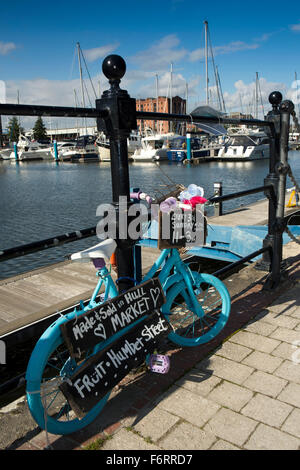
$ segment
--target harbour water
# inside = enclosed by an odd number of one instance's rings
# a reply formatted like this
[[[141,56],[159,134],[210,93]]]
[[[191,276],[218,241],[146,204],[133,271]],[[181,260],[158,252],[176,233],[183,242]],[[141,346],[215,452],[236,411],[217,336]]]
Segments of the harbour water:
[[[111,183],[110,164],[101,162],[83,164],[57,163],[48,161],[15,163],[15,162],[0,162],[0,250],[86,228],[96,226],[100,219],[95,213],[99,204],[111,201]],[[268,172],[268,160],[248,162],[210,162],[191,166],[173,163],[130,163],[130,183],[132,187],[138,187],[151,195],[160,189],[167,193],[165,185],[171,181],[187,185],[194,182],[204,188],[206,197],[213,196],[213,182],[222,181],[224,194],[261,186]],[[98,242],[97,236],[89,238],[1,263],[0,268],[0,279],[2,279],[56,262],[63,261],[68,254],[90,246]],[[264,194],[260,193],[224,203],[224,212],[242,206],[263,198]],[[289,152],[289,162],[296,178],[300,182],[300,151]],[[291,187],[293,183],[288,179],[287,187]],[[241,220],[241,225],[247,225],[247,220]]]

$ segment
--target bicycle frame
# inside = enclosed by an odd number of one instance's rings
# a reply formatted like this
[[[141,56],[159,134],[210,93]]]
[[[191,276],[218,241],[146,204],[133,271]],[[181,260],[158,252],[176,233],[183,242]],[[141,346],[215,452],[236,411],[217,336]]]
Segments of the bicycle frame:
[[[198,313],[199,308],[195,294],[193,290],[193,277],[190,270],[182,261],[177,249],[164,249],[161,253],[150,269],[144,277],[141,282],[147,281],[153,277],[162,266],[161,271],[158,276],[164,290],[166,292],[176,283],[183,279],[184,280],[193,303]],[[44,333],[41,338],[46,341],[54,328],[60,329],[60,325],[66,321],[75,319],[90,309],[96,307],[110,298],[116,297],[119,294],[117,288],[107,268],[104,267],[97,271],[97,276],[100,278],[89,302],[86,306],[80,303],[80,310],[74,309],[74,311],[57,319]],[[145,315],[132,324],[126,327],[111,337],[100,343],[93,349],[93,354],[106,347],[115,340],[127,333],[133,327],[144,320]],[[40,357],[34,350],[30,359],[35,365],[34,369],[37,379],[39,375],[39,370],[46,365],[40,363]],[[100,302],[96,300],[104,283],[105,286],[104,297]],[[175,273],[170,275],[172,268],[175,268]],[[70,366],[74,366],[71,361]]]
[[[90,349],[79,364],[73,357],[67,357],[60,369],[55,363],[51,365],[48,361],[51,355],[55,352],[54,358],[56,362],[56,351],[64,342],[60,326],[65,322],[70,320],[76,322],[78,318],[90,309],[99,306],[104,302],[118,295],[118,290],[107,268],[103,267],[96,272],[99,280],[90,301],[85,306],[82,301],[70,314],[60,316],[41,336],[31,355],[26,374],[27,385],[26,390],[29,409],[37,423],[44,429],[51,425],[51,432],[58,434],[66,434],[82,428],[93,420],[102,410],[111,393],[108,392],[81,421],[76,418],[63,423],[47,414],[59,391],[60,383],[75,375],[82,365],[92,356],[105,349],[125,335],[133,328],[148,318],[146,314],[129,325],[118,331],[108,338]],[[210,275],[193,272],[182,260],[177,249],[167,249],[162,251],[158,258],[143,279],[142,282],[157,276],[161,283],[165,292],[166,301],[162,308],[162,313],[170,324],[172,330],[168,336],[171,341],[181,346],[196,346],[214,338],[225,325],[230,312],[230,298],[226,287],[217,279]],[[212,286],[219,292],[222,308],[216,322],[212,325],[202,320],[210,328],[202,335],[194,335],[194,324],[193,316],[200,320],[200,332],[203,328],[201,319],[205,314],[202,302],[198,302],[198,292],[201,292],[201,282]],[[192,339],[183,334],[179,325],[179,334],[172,326],[172,305],[178,305],[175,300],[179,294],[187,305],[188,319],[192,319],[193,323],[188,323],[187,327],[193,334]],[[44,381],[44,373],[48,366],[56,371],[53,379]],[[151,354],[145,352],[145,363],[150,363]],[[100,302],[98,297],[104,285],[105,289]],[[50,404],[46,402],[48,394],[50,394]],[[175,308],[174,322],[178,321]],[[51,390],[46,389],[48,382]],[[180,318],[180,325],[185,326]]]
[[[141,282],[145,282],[154,277],[158,270],[162,267],[161,271],[158,277],[165,292],[174,284],[183,278],[186,284],[192,299],[194,296],[192,287],[193,279],[191,272],[188,267],[183,264],[177,249],[164,249],[147,273],[143,278]],[[105,294],[103,300],[103,302],[118,295],[117,289],[106,267],[104,267],[97,272],[97,274],[100,278],[89,303],[84,309],[85,311],[98,305],[96,299],[103,284],[105,285]],[[176,272],[170,275],[171,271],[175,267]]]

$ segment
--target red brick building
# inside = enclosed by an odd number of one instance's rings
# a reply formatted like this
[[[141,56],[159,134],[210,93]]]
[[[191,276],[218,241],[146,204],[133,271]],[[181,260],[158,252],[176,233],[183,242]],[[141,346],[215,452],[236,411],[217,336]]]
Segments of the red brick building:
[[[186,114],[186,101],[178,96],[172,97],[172,110],[171,107],[171,102],[170,98],[160,96],[156,98],[136,99],[136,111],[154,112],[165,113]],[[152,129],[156,132],[162,133],[166,133],[171,132],[171,121],[139,120],[137,122],[139,131],[143,131],[147,127]]]

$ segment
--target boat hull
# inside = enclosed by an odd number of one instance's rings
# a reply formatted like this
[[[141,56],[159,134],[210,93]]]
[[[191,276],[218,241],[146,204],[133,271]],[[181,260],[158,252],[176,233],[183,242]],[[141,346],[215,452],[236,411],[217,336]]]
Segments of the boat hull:
[[[224,147],[219,151],[218,155],[219,159],[224,160],[229,160],[233,161],[235,160],[242,161],[266,159],[269,158],[269,145],[257,145],[259,146],[254,146],[246,148],[239,146],[229,146],[228,148]]]
[[[167,152],[167,156],[169,161],[181,162],[187,159],[187,152],[184,150],[180,150],[172,149]],[[211,155],[211,150],[209,149],[201,149],[197,150],[192,150],[191,154],[191,158],[193,159],[197,158],[210,157]]]

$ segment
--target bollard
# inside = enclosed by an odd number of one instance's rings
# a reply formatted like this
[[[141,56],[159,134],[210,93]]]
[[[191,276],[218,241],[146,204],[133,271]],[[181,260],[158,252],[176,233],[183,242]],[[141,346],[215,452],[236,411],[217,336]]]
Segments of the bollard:
[[[116,260],[118,275],[118,288],[120,293],[134,286],[135,282],[134,247],[135,240],[131,240],[126,232],[128,232],[128,209],[130,204],[130,193],[127,140],[131,131],[137,129],[136,114],[136,101],[128,95],[127,91],[120,89],[119,84],[126,71],[126,64],[123,58],[117,55],[110,55],[105,58],[102,65],[102,70],[104,74],[108,79],[110,84],[110,89],[103,92],[101,98],[96,100],[96,109],[102,111],[106,112],[107,116],[103,119],[97,118],[97,125],[98,131],[103,131],[110,141],[111,166],[112,192],[113,204],[115,207],[117,217],[116,244],[117,242],[116,256]],[[127,221],[127,227],[124,226],[125,222],[121,223],[120,218]],[[121,198],[127,204],[120,204]]]
[[[58,153],[57,146],[57,142],[55,139],[53,142],[54,153],[54,157],[56,162],[58,161]]]
[[[186,134],[187,150],[187,160],[190,161],[191,159],[191,134],[189,133]]]
[[[290,120],[290,116],[295,106],[291,101],[285,101],[281,102],[282,96],[280,92],[273,92],[269,97],[269,101],[273,106],[273,110],[267,116],[268,120],[273,120],[274,124],[274,134],[271,140],[270,151],[270,173],[265,180],[265,184],[272,184],[274,190],[274,194],[269,195],[269,211],[268,234],[264,241],[264,246],[271,246],[271,254],[264,256],[259,269],[263,269],[264,265],[269,268],[270,273],[265,284],[264,288],[273,289],[278,286],[282,278],[282,268],[283,232],[285,228],[284,213],[286,185],[286,177],[288,170],[288,147]]]
[[[222,182],[215,182],[214,185],[214,197],[222,196],[223,195]],[[214,215],[217,216],[222,216],[223,214],[222,202],[221,201],[214,204]]]
[[[290,100],[282,101],[279,107],[280,115],[280,130],[279,153],[280,160],[277,166],[277,171],[279,175],[278,192],[276,213],[275,236],[273,248],[273,252],[271,270],[271,281],[273,286],[276,287],[280,282],[282,275],[281,269],[282,269],[283,234],[286,225],[284,219],[285,196],[286,190],[286,177],[288,170],[288,147],[290,123],[290,117],[291,113],[294,109],[294,105]]]
[[[275,239],[279,237],[279,235],[276,230],[276,214],[279,178],[277,172],[277,166],[279,162],[280,123],[280,115],[279,106],[282,100],[282,93],[275,91],[269,95],[269,101],[272,106],[272,110],[268,112],[267,116],[265,118],[267,121],[275,123],[272,129],[267,128],[267,133],[270,139],[270,147],[269,172],[267,176],[264,180],[264,185],[271,185],[273,188],[273,194],[266,190],[265,195],[269,200],[268,209],[268,232],[263,242],[263,247],[269,247],[272,249],[264,253],[261,260],[256,265],[256,269],[271,272],[272,268]],[[272,287],[272,281],[266,282],[264,288]]]
[[[13,143],[14,149],[15,161],[18,161],[18,154],[17,143],[15,142]]]

